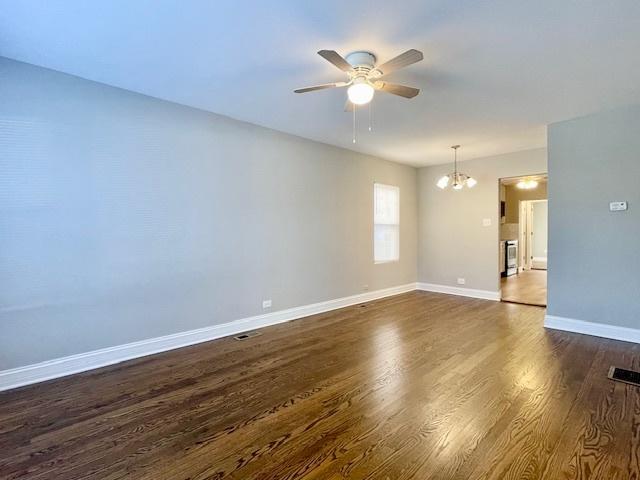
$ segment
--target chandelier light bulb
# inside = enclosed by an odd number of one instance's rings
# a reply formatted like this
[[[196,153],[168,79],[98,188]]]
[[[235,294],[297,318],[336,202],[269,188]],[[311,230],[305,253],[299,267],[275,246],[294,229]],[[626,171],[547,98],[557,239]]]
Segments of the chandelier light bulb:
[[[448,175],[445,175],[438,180],[437,185],[439,188],[444,189],[448,186],[449,182],[450,179]]]

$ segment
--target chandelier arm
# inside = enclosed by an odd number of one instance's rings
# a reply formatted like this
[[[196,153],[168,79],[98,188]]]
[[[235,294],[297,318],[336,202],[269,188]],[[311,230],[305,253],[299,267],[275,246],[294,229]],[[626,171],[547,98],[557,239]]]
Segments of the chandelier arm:
[[[457,178],[457,149],[461,146],[459,145],[454,145],[450,148],[454,149],[454,174]]]

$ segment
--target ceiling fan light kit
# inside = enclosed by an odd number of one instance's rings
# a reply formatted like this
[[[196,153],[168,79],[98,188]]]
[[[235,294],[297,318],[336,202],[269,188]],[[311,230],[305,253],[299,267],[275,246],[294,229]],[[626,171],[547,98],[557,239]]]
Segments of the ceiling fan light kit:
[[[474,178],[464,173],[457,171],[457,150],[461,145],[454,145],[451,147],[454,151],[454,172],[451,173],[440,178],[436,184],[440,189],[446,189],[450,184],[453,190],[462,190],[464,187],[471,188],[475,186],[477,182]]]
[[[374,88],[370,83],[363,79],[357,77],[353,83],[347,90],[348,98],[350,102],[356,105],[364,105],[370,102],[373,98],[375,92]]]

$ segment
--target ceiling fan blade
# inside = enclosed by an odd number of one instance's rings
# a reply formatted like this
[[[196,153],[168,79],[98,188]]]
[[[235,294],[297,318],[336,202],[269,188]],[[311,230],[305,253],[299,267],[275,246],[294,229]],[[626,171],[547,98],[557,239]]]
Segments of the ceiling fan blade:
[[[345,82],[333,82],[335,83],[323,84],[314,86],[306,87],[294,90],[295,93],[304,93],[312,91],[338,87],[343,87],[347,85],[349,83]]]
[[[419,94],[420,90],[416,88],[403,85],[395,84],[379,81],[374,84],[376,88],[385,92],[400,96],[407,98],[413,98]]]
[[[353,67],[340,55],[336,52],[332,50],[321,50],[316,52],[325,59],[343,71],[349,73],[353,71]]]
[[[348,98],[345,103],[344,110],[346,112],[351,112],[354,110],[355,106]]]
[[[411,49],[403,53],[388,61],[381,65],[376,67],[376,70],[380,71],[382,75],[386,75],[394,71],[420,61],[424,59],[422,52],[415,49]]]

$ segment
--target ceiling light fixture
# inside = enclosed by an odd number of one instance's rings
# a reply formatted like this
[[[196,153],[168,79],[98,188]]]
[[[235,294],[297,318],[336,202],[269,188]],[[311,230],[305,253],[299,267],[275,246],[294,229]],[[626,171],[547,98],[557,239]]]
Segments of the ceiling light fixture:
[[[356,105],[363,105],[369,103],[373,98],[375,89],[373,87],[365,78],[361,77],[357,77],[353,80],[353,84],[349,87],[347,91],[348,97],[350,102]]]
[[[538,182],[536,180],[530,179],[524,179],[519,181],[516,185],[517,188],[522,189],[534,189],[538,186]]]
[[[454,172],[442,177],[438,180],[437,185],[439,188],[444,189],[451,183],[452,188],[455,190],[460,190],[466,185],[468,189],[473,187],[478,183],[475,179],[463,173],[457,172],[457,150],[461,145],[455,145],[450,148],[454,149]]]

